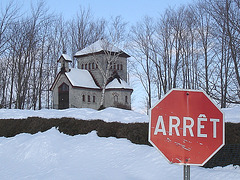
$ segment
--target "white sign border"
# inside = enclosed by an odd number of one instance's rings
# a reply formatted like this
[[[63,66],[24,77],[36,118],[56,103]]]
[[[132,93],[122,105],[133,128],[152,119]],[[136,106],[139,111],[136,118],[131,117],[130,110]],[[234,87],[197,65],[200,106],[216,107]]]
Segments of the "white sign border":
[[[203,166],[205,164],[225,145],[225,115],[224,113],[216,104],[205,91],[202,90],[186,89],[173,88],[167,92],[163,97],[150,108],[148,112],[149,112],[149,127],[148,140],[154,148],[156,148],[160,153],[170,164],[185,165]],[[168,159],[155,145],[151,140],[150,137],[151,139],[151,112],[154,107],[169,95],[172,91],[183,91],[196,92],[200,92],[204,93],[209,100],[214,104],[223,115],[223,141],[221,146],[217,149],[201,164],[197,164],[179,163],[173,163],[170,161]]]

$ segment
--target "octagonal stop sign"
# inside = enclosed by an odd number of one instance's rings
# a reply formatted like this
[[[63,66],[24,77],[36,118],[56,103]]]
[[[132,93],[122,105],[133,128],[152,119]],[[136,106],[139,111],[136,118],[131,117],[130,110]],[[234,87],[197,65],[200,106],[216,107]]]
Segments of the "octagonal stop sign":
[[[185,90],[173,89],[162,98],[155,106],[150,109],[149,139],[149,141],[154,147],[158,149],[167,160],[171,163],[190,165],[204,165],[224,144],[224,132],[225,134],[224,125],[224,118],[223,114],[203,91],[191,90]]]

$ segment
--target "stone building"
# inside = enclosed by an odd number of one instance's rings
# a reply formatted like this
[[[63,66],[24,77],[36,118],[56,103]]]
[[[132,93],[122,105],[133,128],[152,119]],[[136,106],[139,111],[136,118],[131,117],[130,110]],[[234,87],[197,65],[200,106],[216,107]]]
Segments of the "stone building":
[[[99,109],[101,104],[100,104],[102,97],[103,89],[105,89],[103,105],[105,107],[121,107],[131,109],[131,96],[133,89],[128,85],[127,70],[127,58],[130,56],[118,48],[104,40],[99,40],[91,45],[77,52],[75,56],[77,59],[77,68],[69,68],[69,65],[72,61],[70,57],[66,54],[62,54],[58,61],[61,65],[61,69],[52,85],[51,90],[53,93],[53,108],[57,109],[74,108],[88,108]],[[104,77],[106,78],[104,82]]]

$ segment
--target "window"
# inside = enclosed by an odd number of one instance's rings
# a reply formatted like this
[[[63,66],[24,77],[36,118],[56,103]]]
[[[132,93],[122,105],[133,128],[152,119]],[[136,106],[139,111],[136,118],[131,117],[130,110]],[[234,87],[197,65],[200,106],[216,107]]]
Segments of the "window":
[[[89,69],[91,69],[91,63],[89,63]]]
[[[125,103],[128,103],[128,98],[129,97],[125,96]]]
[[[119,70],[119,64],[117,64],[117,70]]]
[[[96,100],[94,95],[93,97],[93,101],[95,104],[95,100]]]
[[[87,64],[85,64],[85,69],[87,69]]]
[[[85,102],[85,95],[82,95],[82,101]]]
[[[81,67],[81,69],[84,69],[84,64],[82,64]]]
[[[98,64],[96,64],[96,69],[98,69]]]
[[[59,85],[59,92],[68,92],[69,90],[69,86],[67,84],[63,83],[60,87]]]
[[[118,96],[116,95],[114,95],[114,102],[118,102]]]
[[[90,100],[90,95],[88,95],[88,102],[92,102]]]
[[[95,69],[94,64],[93,62],[92,65],[92,69]]]
[[[116,68],[116,64],[114,64],[114,71]]]
[[[123,70],[123,65],[121,63],[120,68],[120,70]]]

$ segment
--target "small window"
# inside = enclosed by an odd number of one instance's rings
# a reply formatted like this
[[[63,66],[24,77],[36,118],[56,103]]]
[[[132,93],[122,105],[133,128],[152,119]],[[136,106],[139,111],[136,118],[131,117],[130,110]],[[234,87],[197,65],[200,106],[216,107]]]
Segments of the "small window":
[[[85,95],[82,95],[82,101],[85,102]]]
[[[93,101],[95,104],[95,100],[96,100],[94,95],[93,97]]]
[[[87,69],[87,64],[85,64],[85,69]]]
[[[96,69],[98,69],[98,64],[96,64]]]
[[[123,65],[121,63],[120,68],[120,70],[123,70]]]
[[[88,95],[88,102],[92,102],[90,100],[90,95]]]
[[[91,63],[89,63],[89,69],[91,69]]]
[[[114,102],[118,102],[118,96],[116,95],[114,95]]]
[[[119,70],[119,64],[117,64],[117,70]]]
[[[82,64],[81,67],[81,69],[84,69],[84,64]]]
[[[94,64],[93,62],[92,65],[92,69],[95,69]]]
[[[125,96],[125,103],[128,103],[128,98],[129,97]]]
[[[114,71],[116,68],[116,64],[114,64]]]

